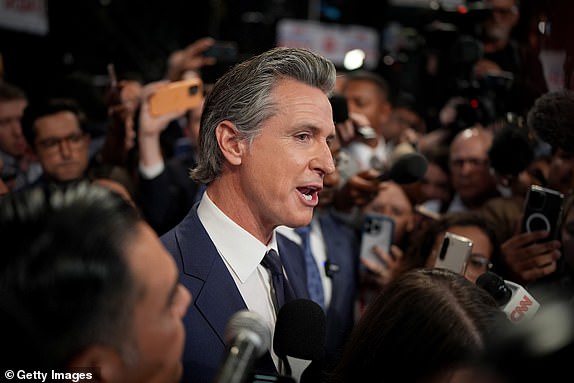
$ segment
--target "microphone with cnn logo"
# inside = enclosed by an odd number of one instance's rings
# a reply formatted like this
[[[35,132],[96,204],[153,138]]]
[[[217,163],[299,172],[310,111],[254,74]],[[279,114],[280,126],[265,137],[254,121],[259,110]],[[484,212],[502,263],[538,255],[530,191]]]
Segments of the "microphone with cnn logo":
[[[513,282],[505,280],[495,273],[489,271],[479,276],[475,283],[487,291],[496,301],[511,322],[516,323],[532,318],[540,308],[540,305],[525,288]]]

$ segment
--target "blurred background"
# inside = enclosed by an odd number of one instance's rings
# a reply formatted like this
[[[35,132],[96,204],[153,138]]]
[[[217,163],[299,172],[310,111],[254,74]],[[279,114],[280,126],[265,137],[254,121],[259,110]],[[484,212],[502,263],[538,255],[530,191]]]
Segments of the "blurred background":
[[[5,80],[19,85],[32,95],[68,86],[70,82],[88,83],[98,89],[107,86],[107,64],[114,63],[120,77],[134,77],[146,82],[163,78],[168,55],[201,37],[207,36],[236,43],[237,56],[205,73],[208,81],[234,62],[277,45],[295,45],[311,47],[332,58],[340,69],[354,69],[361,66],[382,73],[392,86],[415,97],[427,97],[421,77],[433,62],[430,58],[443,56],[450,60],[473,60],[473,45],[464,46],[453,57],[452,52],[461,35],[472,36],[484,12],[482,1],[460,0],[296,0],[216,0],[196,1],[174,0],[151,1],[147,0],[2,0],[0,4],[0,52],[3,58],[3,76]],[[574,40],[574,3],[570,0],[523,0],[519,3],[520,21],[514,32],[515,38],[533,47],[541,55],[549,90],[560,88],[564,82],[564,65],[572,55]],[[358,56],[348,55],[360,48]]]

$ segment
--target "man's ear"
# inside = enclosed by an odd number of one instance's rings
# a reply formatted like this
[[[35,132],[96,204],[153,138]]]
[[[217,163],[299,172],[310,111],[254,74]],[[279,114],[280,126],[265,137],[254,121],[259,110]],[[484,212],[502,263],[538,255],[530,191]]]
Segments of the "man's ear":
[[[246,147],[245,141],[241,139],[240,134],[237,130],[236,125],[226,119],[225,121],[220,122],[216,129],[216,136],[218,144],[224,156],[231,165],[240,165],[242,161],[242,157],[245,151]]]
[[[83,372],[96,374],[94,381],[105,383],[116,382],[121,382],[125,369],[125,364],[118,350],[110,346],[98,345],[92,345],[73,357],[68,366],[69,370],[79,369]]]

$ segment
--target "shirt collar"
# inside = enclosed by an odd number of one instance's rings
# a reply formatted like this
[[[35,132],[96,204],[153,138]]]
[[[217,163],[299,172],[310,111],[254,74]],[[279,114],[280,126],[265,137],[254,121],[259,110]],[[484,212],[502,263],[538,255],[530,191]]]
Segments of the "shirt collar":
[[[272,239],[268,245],[265,245],[223,213],[209,197],[207,193],[204,192],[198,208],[198,216],[219,253],[230,269],[237,277],[241,282],[245,282],[253,272],[254,272],[268,250],[273,249],[278,252],[275,230],[273,233]]]

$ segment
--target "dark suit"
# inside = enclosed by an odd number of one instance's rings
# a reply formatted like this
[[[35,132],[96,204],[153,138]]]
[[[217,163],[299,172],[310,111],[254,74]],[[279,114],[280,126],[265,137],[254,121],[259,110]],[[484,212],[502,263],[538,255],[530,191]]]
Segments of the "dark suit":
[[[141,176],[139,181],[140,201],[141,208],[146,220],[157,233],[161,235],[179,223],[198,199],[200,185],[193,181],[190,177],[189,172],[196,164],[191,152],[184,156],[176,157],[172,158],[166,162],[164,171],[152,179],[147,179]]]
[[[346,339],[354,324],[354,311],[358,281],[358,241],[354,231],[327,211],[317,213],[327,253],[327,269],[331,265],[330,269],[335,270],[328,273],[332,283],[332,291],[330,303],[326,313],[326,332],[325,347],[327,362],[333,361]],[[287,258],[296,258],[304,270],[305,266],[304,254],[300,246],[283,236],[277,235],[278,243],[290,242],[297,247],[285,246],[286,250],[281,254]]]
[[[325,346],[328,359],[334,358],[335,354],[342,346],[354,324],[354,312],[358,282],[358,242],[355,233],[345,224],[329,213],[323,214],[319,213],[319,220],[326,247],[328,262],[337,266],[338,271],[331,274],[332,286],[331,301],[326,316],[326,342]]]
[[[180,282],[191,291],[193,301],[184,319],[186,338],[183,359],[184,373],[182,382],[207,383],[212,382],[225,350],[224,330],[231,316],[238,311],[248,309],[233,279],[198,217],[197,210],[199,203],[196,203],[182,222],[162,236],[161,240],[174,258],[180,273]],[[293,252],[293,242],[286,243],[278,240],[278,249],[287,275],[297,298],[309,298],[306,290],[304,265],[288,260],[282,255]],[[266,354],[258,363],[256,367],[258,371],[277,374],[270,355]]]

